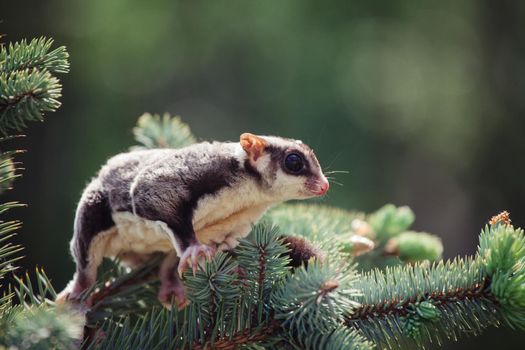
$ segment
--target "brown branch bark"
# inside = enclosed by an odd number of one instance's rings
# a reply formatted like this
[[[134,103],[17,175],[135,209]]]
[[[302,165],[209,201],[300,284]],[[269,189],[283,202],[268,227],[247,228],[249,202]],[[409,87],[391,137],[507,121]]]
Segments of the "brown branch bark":
[[[370,318],[384,318],[391,315],[406,316],[409,312],[409,306],[417,301],[415,298],[410,298],[400,304],[400,300],[394,299],[371,305],[367,304],[362,305],[346,316],[345,322],[347,326],[351,326],[353,322]],[[434,305],[442,306],[448,303],[453,303],[459,300],[483,298],[487,299],[494,303],[498,303],[494,296],[490,292],[489,288],[491,281],[487,276],[482,282],[478,282],[466,289],[458,288],[444,292],[442,291],[435,291],[431,293],[427,293],[420,301],[432,301]]]
[[[276,321],[272,321],[268,326],[261,328],[258,332],[253,333],[249,330],[237,333],[230,339],[220,339],[212,343],[207,343],[203,344],[199,343],[195,343],[192,345],[192,349],[197,350],[211,349],[230,350],[234,350],[240,345],[263,341],[269,337],[274,335],[280,328],[280,324]]]

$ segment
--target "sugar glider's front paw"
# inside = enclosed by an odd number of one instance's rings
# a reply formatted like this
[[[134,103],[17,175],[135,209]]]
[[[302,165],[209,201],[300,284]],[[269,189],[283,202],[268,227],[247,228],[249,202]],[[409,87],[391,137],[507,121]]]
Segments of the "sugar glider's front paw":
[[[178,272],[181,277],[183,272],[186,268],[191,266],[194,275],[195,275],[198,267],[198,262],[200,257],[204,257],[209,260],[211,260],[215,254],[216,250],[214,247],[202,244],[195,244],[189,246],[183,253],[180,259],[178,267]]]

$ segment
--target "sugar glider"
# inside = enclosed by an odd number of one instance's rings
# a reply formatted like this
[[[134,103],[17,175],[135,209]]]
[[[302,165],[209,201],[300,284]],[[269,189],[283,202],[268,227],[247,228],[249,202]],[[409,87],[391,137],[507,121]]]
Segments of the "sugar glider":
[[[307,198],[324,195],[329,188],[329,184],[312,149],[300,141],[272,136],[259,136],[243,132],[239,142],[203,142],[179,149],[158,149],[134,151],[120,154],[110,158],[84,190],[77,208],[70,249],[77,266],[73,279],[59,295],[58,300],[77,300],[81,293],[95,283],[98,267],[104,257],[120,257],[123,262],[133,266],[146,261],[154,254],[160,252],[167,254],[159,273],[161,284],[158,300],[167,305],[173,298],[180,309],[186,304],[184,289],[179,277],[184,269],[191,266],[196,271],[200,257],[212,258],[216,250],[233,249],[270,206],[287,200]]]

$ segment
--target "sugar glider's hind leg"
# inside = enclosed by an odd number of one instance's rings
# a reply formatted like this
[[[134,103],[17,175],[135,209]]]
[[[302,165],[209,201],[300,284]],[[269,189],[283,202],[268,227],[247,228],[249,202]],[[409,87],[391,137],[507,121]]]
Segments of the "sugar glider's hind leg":
[[[160,252],[145,254],[130,252],[125,252],[119,255],[120,261],[126,266],[133,268],[137,268],[154,259],[160,254],[164,257],[158,269],[156,269],[151,273],[158,275],[161,285],[158,294],[158,298],[161,304],[170,310],[173,302],[179,310],[185,307],[187,302],[184,286],[179,277],[177,270],[178,265],[180,260],[175,250],[164,254]]]
[[[115,224],[113,221],[109,204],[108,199],[101,187],[100,180],[95,179],[88,185],[83,194],[77,208],[74,226],[74,234],[71,243],[71,252],[76,263],[76,272],[73,278],[66,287],[57,297],[57,301],[73,300],[77,300],[83,291],[89,288],[95,283],[97,275],[97,269],[101,262],[104,256],[107,243],[116,232]]]
[[[179,310],[183,309],[187,303],[184,287],[179,277],[177,270],[179,259],[176,251],[172,251],[166,255],[160,267],[159,274],[159,278],[161,282],[161,286],[158,295],[159,300],[166,308],[171,308],[172,299]]]

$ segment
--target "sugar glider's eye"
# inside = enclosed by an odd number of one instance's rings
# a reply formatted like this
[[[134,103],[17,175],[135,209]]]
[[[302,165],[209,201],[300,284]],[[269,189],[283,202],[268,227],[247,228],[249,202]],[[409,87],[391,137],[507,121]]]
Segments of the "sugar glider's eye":
[[[286,156],[284,163],[285,168],[290,172],[293,173],[299,173],[304,167],[304,163],[302,158],[299,154],[293,153],[291,153]]]

